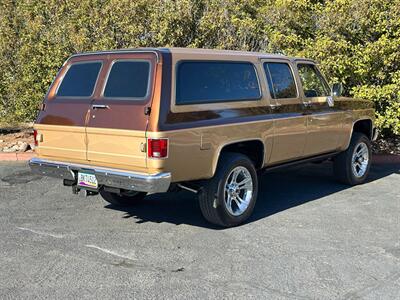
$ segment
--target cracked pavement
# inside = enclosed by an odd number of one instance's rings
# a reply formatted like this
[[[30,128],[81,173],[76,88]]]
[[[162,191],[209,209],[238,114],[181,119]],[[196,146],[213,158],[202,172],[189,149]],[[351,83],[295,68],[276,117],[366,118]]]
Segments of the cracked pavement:
[[[370,183],[350,188],[333,182],[330,163],[306,165],[267,173],[261,177],[259,198],[253,216],[247,224],[235,228],[223,229],[213,227],[203,220],[195,196],[188,192],[151,195],[136,206],[128,209],[115,208],[96,196],[85,198],[73,195],[69,187],[63,187],[60,180],[46,178],[31,174],[25,163],[1,163],[0,164],[0,299],[36,298],[84,298],[97,299],[134,298],[159,299],[218,299],[223,298],[242,299],[400,299],[400,164],[376,164],[372,166]]]

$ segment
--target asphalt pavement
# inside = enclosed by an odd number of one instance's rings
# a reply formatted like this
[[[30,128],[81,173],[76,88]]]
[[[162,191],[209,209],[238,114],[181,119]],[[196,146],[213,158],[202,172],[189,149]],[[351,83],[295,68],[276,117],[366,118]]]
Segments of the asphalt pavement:
[[[129,209],[120,209],[107,204],[98,196],[84,198],[72,194],[70,188],[62,186],[61,181],[31,174],[25,163],[1,163],[0,164],[0,299],[36,298],[45,299],[68,299],[72,298],[111,299],[125,298],[156,299],[400,299],[400,164],[373,164],[369,183],[351,188],[333,182],[330,163],[307,165],[285,169],[266,174],[261,177],[259,197],[253,216],[248,223],[235,228],[223,229],[212,226],[203,220],[195,196],[188,192],[149,195],[144,201]]]

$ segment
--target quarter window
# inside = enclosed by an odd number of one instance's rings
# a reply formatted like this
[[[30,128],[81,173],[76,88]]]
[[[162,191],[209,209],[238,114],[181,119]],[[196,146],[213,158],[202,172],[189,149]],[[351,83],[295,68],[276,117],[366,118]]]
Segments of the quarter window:
[[[308,97],[315,97],[330,96],[330,90],[329,86],[324,79],[321,74],[315,66],[311,64],[298,64],[298,69],[305,96]]]
[[[198,61],[194,62],[181,62],[178,66],[176,81],[176,105],[203,103],[210,103],[234,101],[240,101],[257,100],[261,98],[260,89],[256,72],[253,64],[246,62],[213,62]]]
[[[62,97],[90,97],[93,93],[94,89],[97,79],[102,63],[100,62],[87,62],[83,63],[76,63],[71,65],[67,71],[59,87],[57,92],[57,96]]]
[[[112,65],[104,91],[104,97],[109,98],[143,99],[143,98],[147,97],[150,71],[150,63],[146,61],[117,61]]]
[[[264,63],[264,68],[266,75],[270,92],[273,99],[297,98],[297,91],[295,81],[291,70],[288,64],[286,63],[268,62],[270,63]]]

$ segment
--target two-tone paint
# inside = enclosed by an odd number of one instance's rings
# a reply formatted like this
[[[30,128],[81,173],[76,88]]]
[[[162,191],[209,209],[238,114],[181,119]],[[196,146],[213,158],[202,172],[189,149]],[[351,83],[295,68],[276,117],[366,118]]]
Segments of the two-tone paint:
[[[36,152],[40,158],[149,173],[171,172],[173,182],[211,178],[215,172],[220,153],[233,144],[251,142],[262,158],[257,161],[258,168],[278,165],[290,161],[345,150],[349,143],[354,126],[358,121],[367,120],[373,127],[374,113],[372,102],[346,98],[335,98],[334,107],[329,106],[326,97],[306,98],[302,89],[297,70],[297,63],[315,63],[309,60],[284,57],[286,56],[246,52],[192,49],[143,49],[88,53],[72,56],[64,65],[50,88],[36,122],[35,127],[43,138]],[[262,96],[259,100],[205,104],[175,105],[175,77],[177,63],[186,60],[199,60],[244,61],[253,63],[257,72]],[[113,61],[122,59],[148,60],[151,65],[151,87],[147,97],[140,101],[105,99],[102,94],[103,88]],[[59,84],[71,64],[86,61],[102,61],[102,67],[92,96],[86,99],[58,98],[56,92]],[[263,62],[286,62],[292,68],[298,91],[297,97],[290,99],[271,99],[264,71]],[[167,159],[148,159],[146,152],[147,138],[169,138],[169,154]],[[100,105],[107,108],[94,108]]]

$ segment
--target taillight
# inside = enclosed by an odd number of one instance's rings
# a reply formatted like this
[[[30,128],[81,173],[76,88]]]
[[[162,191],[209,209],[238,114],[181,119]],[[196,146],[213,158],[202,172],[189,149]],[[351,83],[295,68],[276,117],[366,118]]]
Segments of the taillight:
[[[168,139],[148,139],[147,147],[148,149],[148,157],[151,158],[166,158],[168,155]]]
[[[38,130],[34,130],[33,132],[34,140],[34,145],[37,146],[38,146],[37,131]]]

